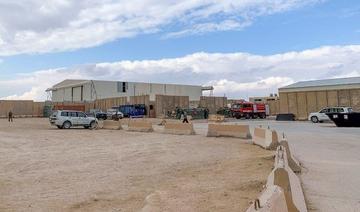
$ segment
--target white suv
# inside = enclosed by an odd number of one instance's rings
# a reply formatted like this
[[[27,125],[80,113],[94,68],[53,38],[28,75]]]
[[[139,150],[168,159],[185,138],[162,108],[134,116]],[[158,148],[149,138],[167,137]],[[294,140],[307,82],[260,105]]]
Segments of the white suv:
[[[87,116],[84,112],[79,111],[61,110],[57,110],[59,111],[55,111],[50,117],[49,120],[51,125],[55,125],[56,126],[60,129],[68,129],[74,126],[82,126],[87,129],[91,128],[92,129],[96,128],[98,123],[98,121],[95,117],[91,117]]]
[[[322,109],[318,112],[310,113],[308,120],[314,122],[312,123],[316,123],[326,121],[330,121],[330,118],[325,114],[328,113],[350,113],[352,112],[352,108],[350,107],[330,107]]]

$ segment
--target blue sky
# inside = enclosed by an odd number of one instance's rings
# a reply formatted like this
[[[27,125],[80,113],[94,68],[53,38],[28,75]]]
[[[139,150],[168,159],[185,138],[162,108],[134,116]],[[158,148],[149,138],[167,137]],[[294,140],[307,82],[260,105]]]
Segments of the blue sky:
[[[73,77],[98,78],[113,79],[114,75],[109,75],[109,69],[114,69],[107,67],[102,77],[99,71],[94,75],[86,71],[86,64],[93,65],[106,62],[109,67],[121,61],[142,62],[150,60],[157,64],[159,70],[165,67],[159,63],[165,58],[176,60],[199,53],[211,54],[223,54],[224,58],[232,54],[241,53],[250,56],[259,56],[266,60],[278,54],[286,55],[295,52],[301,56],[304,51],[323,51],[322,47],[330,47],[335,55],[339,50],[345,59],[334,64],[327,66],[314,76],[308,76],[308,79],[332,77],[355,76],[360,72],[359,68],[350,58],[356,58],[358,48],[342,49],[351,46],[357,46],[360,42],[360,1],[354,0],[343,1],[339,0],[318,1],[310,0],[306,3],[297,3],[307,1],[280,0],[264,8],[261,3],[247,4],[245,0],[243,4],[233,5],[215,5],[210,7],[189,2],[189,9],[181,12],[172,20],[166,21],[170,18],[158,21],[155,14],[154,22],[147,26],[128,30],[111,36],[109,39],[101,39],[104,35],[92,38],[93,31],[89,30],[87,36],[88,41],[81,45],[81,40],[76,40],[79,34],[68,34],[57,39],[51,38],[58,33],[57,29],[68,30],[65,26],[75,20],[80,12],[90,8],[86,5],[69,5],[73,7],[79,6],[79,10],[69,13],[69,20],[61,20],[60,16],[52,15],[66,10],[69,2],[57,3],[46,5],[46,12],[51,13],[51,18],[47,25],[42,13],[25,27],[17,24],[15,19],[6,17],[1,21],[1,4],[6,5],[15,10],[28,10],[25,3],[14,6],[0,1],[0,53],[0,84],[5,88],[0,90],[0,97],[20,98],[25,97],[44,98],[41,89],[30,95],[23,95],[36,87],[36,83],[44,83],[37,77],[37,72],[61,68],[65,68],[64,72],[70,75],[75,73]],[[276,67],[279,63],[271,64],[267,67],[251,67],[263,74],[269,66],[269,73],[262,78],[258,76],[244,80],[240,79],[236,80],[231,77],[234,73],[229,73],[230,64],[222,66],[215,64],[218,68],[216,75],[228,74],[227,78],[222,79],[207,77],[202,81],[199,76],[190,77],[181,72],[177,78],[186,81],[190,79],[191,84],[214,84],[218,86],[220,95],[224,93],[234,97],[243,97],[248,92],[241,89],[245,83],[254,83],[279,77],[280,82],[265,88],[250,94],[263,95],[276,90],[277,86],[299,80],[297,75],[274,74],[284,69],[281,65],[290,61],[282,61],[277,71]],[[33,30],[36,34],[33,40],[29,39],[31,46],[11,38],[10,34],[23,33]],[[126,73],[127,67],[123,66],[118,68],[116,77],[122,77],[129,80],[146,81],[150,77],[132,76]],[[171,67],[166,72],[156,73],[153,80],[165,82],[187,83],[173,79],[167,80],[173,71]],[[12,90],[5,87],[10,80],[23,80],[28,77],[33,77],[34,82],[16,87]],[[327,61],[322,58],[318,58],[314,61],[306,61],[310,64],[332,62],[331,58],[326,57]],[[96,19],[87,18],[87,28],[99,23]],[[158,4],[165,10],[172,10],[169,5],[160,0]],[[236,70],[235,74],[249,73],[247,68]],[[326,67],[341,67],[329,72]],[[33,0],[37,8],[45,6]],[[138,13],[133,8],[128,16]],[[208,26],[213,23],[220,25],[213,28]],[[144,21],[141,17],[131,24],[137,24],[139,20]],[[297,64],[296,59],[292,59],[290,63]],[[121,14],[121,18],[128,17],[127,14]],[[7,28],[11,24],[19,27]],[[141,66],[142,70],[147,71],[147,67]],[[107,24],[107,20],[102,20],[102,24]],[[306,81],[306,76],[299,78]],[[196,65],[198,61],[190,60]],[[117,11],[111,11],[116,15]],[[49,81],[56,81],[56,78]]]

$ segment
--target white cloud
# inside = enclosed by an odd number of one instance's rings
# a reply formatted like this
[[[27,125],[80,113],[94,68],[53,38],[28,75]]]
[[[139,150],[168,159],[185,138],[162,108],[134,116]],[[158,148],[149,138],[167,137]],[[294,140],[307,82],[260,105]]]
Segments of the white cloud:
[[[118,39],[135,36],[139,34],[159,32],[166,33],[165,37],[176,37],[191,34],[201,34],[213,31],[238,30],[251,24],[256,17],[282,12],[302,6],[322,1],[323,0],[224,0],[220,1],[206,0],[184,0],[180,1],[172,0],[116,0],[91,0],[83,1],[61,0],[50,0],[46,1],[40,0],[1,0],[0,5],[0,56],[6,56],[24,53],[41,53],[71,50],[95,46]],[[172,29],[164,30],[168,25]]]
[[[89,79],[133,81],[211,85],[215,86],[215,94],[221,96],[225,94],[229,97],[243,97],[265,95],[276,92],[277,88],[297,81],[305,80],[356,76],[360,76],[360,45],[351,45],[349,46],[328,46],[309,50],[264,56],[245,53],[239,53],[223,54],[197,53],[178,58],[155,60],[129,61],[122,61],[111,63],[100,63],[67,68],[63,68],[38,71],[30,74],[18,75],[14,80],[0,80],[0,97],[11,99],[31,99],[42,100],[46,98],[45,89],[65,79]]]

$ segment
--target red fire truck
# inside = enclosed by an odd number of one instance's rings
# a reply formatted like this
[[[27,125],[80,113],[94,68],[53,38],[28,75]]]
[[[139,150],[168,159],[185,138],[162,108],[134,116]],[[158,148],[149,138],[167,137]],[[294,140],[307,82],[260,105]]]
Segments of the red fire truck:
[[[243,118],[243,117],[247,119],[254,118],[258,118],[258,117],[262,119],[266,118],[266,105],[264,104],[259,103],[255,103],[243,101],[244,102],[238,102],[233,104],[231,108],[231,110],[232,116],[238,119]]]

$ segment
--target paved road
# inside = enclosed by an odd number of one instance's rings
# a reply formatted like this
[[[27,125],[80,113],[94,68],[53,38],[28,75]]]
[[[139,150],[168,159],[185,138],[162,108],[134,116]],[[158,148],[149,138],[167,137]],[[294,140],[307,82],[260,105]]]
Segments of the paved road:
[[[338,211],[351,212],[360,212],[360,128],[337,128],[333,123],[315,124],[307,122],[288,122],[266,121],[254,121],[240,120],[241,123],[249,124],[252,128],[259,125],[268,126],[273,129],[275,129],[281,134],[284,132],[296,158],[298,158],[304,167],[303,173],[300,175],[308,202],[309,211],[340,212]],[[195,124],[197,132],[202,133],[206,133],[206,124]]]

